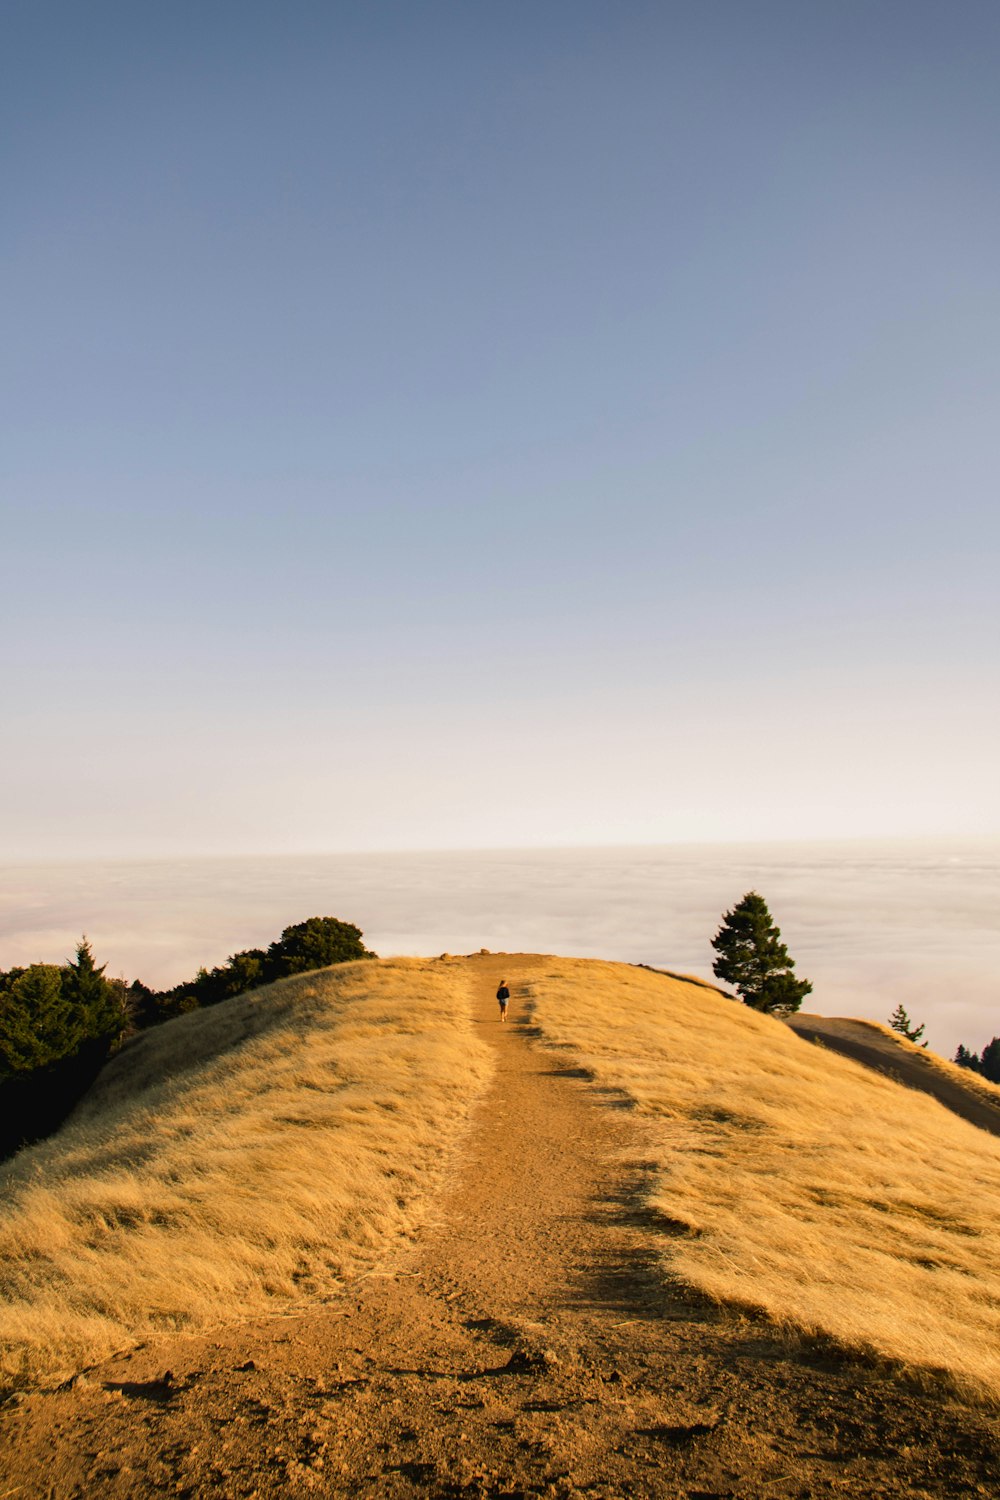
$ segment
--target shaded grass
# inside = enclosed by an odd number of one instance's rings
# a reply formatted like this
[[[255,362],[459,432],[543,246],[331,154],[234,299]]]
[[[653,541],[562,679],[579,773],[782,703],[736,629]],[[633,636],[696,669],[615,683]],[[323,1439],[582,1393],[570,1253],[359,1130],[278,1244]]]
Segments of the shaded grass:
[[[1000,1087],[972,1069],[963,1068],[931,1050],[909,1040],[885,1025],[866,1018],[852,1018],[852,1024],[867,1028],[881,1044],[887,1043],[903,1049],[922,1066],[957,1085],[970,1095],[995,1108],[1000,1107]]]
[[[492,1073],[491,1052],[472,1033],[464,975],[425,960],[352,963],[282,981],[147,1032],[118,1056],[59,1134],[10,1161],[0,1192],[0,1378],[8,1387],[55,1379],[158,1331],[202,1328],[329,1294],[418,1223],[469,1112]]]
[[[569,1046],[597,1080],[625,1091],[643,1118],[657,1170],[649,1204],[674,1225],[663,1245],[664,1266],[674,1278],[718,1300],[758,1310],[810,1333],[826,1335],[850,1349],[949,1374],[958,1382],[1000,1398],[1000,1260],[995,1229],[1000,1215],[1000,1142],[954,1116],[935,1101],[829,1051],[811,1048],[782,1023],[680,979],[612,964],[555,959],[546,974],[531,980],[535,1023],[551,1041]]]

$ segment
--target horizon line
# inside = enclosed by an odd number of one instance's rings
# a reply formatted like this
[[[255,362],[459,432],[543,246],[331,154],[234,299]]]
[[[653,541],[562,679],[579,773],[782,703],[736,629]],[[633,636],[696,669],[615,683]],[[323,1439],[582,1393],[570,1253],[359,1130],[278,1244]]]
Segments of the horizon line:
[[[310,848],[273,850],[262,849],[225,852],[206,850],[143,853],[117,852],[33,855],[6,855],[0,859],[0,867],[78,864],[123,864],[283,860],[300,859],[353,859],[426,856],[517,854],[567,854],[576,852],[677,850],[706,848],[733,849],[820,846],[1000,846],[1000,833],[988,833],[777,836],[770,838],[716,838],[661,840],[418,846],[382,846],[370,848]]]

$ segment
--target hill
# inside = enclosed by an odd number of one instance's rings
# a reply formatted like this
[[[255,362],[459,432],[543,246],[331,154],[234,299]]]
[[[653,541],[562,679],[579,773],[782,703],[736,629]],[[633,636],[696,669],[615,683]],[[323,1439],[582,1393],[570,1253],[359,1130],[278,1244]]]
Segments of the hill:
[[[712,1297],[765,1311],[776,1320],[836,1338],[842,1345],[952,1374],[1000,1396],[1000,1268],[996,1264],[993,1229],[1000,1206],[1000,1144],[933,1098],[828,1050],[805,1047],[785,1023],[731,1002],[714,990],[606,964],[562,962],[533,987],[535,1016],[546,1037],[569,1047],[599,1080],[620,1087],[645,1118],[657,1173],[648,1198],[672,1231],[663,1256],[671,1274]],[[961,1092],[961,1071],[937,1060],[936,1077]],[[957,1102],[981,1106],[977,1078]],[[899,1059],[922,1049],[898,1047]]]
[[[469,1107],[492,1075],[492,1056],[470,1036],[469,989],[460,972],[404,960],[345,964],[291,978],[177,1019],[140,1036],[112,1061],[61,1132],[7,1162],[0,1197],[0,1375],[9,1385],[53,1381],[153,1333],[195,1329],[328,1295],[418,1222]]]
[[[791,1017],[789,1023],[796,1034],[886,1074],[906,1087],[930,1094],[954,1113],[994,1135],[1000,1135],[1000,1088],[970,1069],[963,1068],[906,1039],[882,1024],[867,1020],[829,1017],[801,1013]]]
[[[203,1260],[179,1260],[170,1320],[118,1335],[120,1352],[59,1389],[22,1395],[3,1410],[0,1478],[23,1494],[144,1495],[157,1488],[187,1494],[743,1495],[991,1493],[1000,1455],[992,1416],[998,1386],[991,1329],[998,1294],[989,1251],[1000,1164],[998,1143],[927,1098],[798,1039],[789,1029],[698,984],[621,965],[518,955],[364,964],[364,975],[307,976],[314,996],[277,986],[240,1011],[232,1048],[196,1063],[193,1016],[175,1024],[177,1065],[205,1083],[238,1075],[243,1083],[163,1093],[151,1112],[126,1077],[44,1148],[10,1190],[4,1231],[13,1237],[34,1192],[73,1186],[85,1141],[99,1186],[98,1152],[128,1140],[137,1183],[156,1156],[158,1127],[173,1141],[171,1164],[155,1178],[197,1198]],[[93,1290],[75,1276],[71,1225],[58,1283],[36,1237],[37,1283],[29,1264],[17,1285],[37,1319],[62,1302],[82,1317]],[[139,1314],[148,1225],[117,1219],[114,1265]],[[295,1243],[295,1262],[276,1259],[259,1224],[293,1206],[296,1224],[314,1196],[323,1203]],[[209,1184],[243,1206],[224,1225],[193,1183],[211,1141]],[[253,1122],[223,1165],[226,1115],[236,1109]],[[492,994],[502,976],[513,990],[513,1024],[499,1026]],[[208,1317],[196,1307],[212,1266],[227,1288]],[[337,1151],[359,1114],[363,1151]],[[258,1108],[254,1096],[275,1070],[284,1081]],[[161,1257],[184,1220],[158,1225]],[[351,1108],[335,1121],[331,1105],[345,1083]],[[243,1038],[274,1006],[283,1019]],[[227,1282],[230,1256],[244,1268]]]

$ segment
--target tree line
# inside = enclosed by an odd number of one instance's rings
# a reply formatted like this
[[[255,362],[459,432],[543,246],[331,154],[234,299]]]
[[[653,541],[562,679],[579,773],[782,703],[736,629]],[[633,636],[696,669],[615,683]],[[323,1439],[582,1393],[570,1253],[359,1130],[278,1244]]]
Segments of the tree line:
[[[61,965],[40,963],[0,972],[0,1157],[55,1130],[80,1099],[110,1056],[132,1035],[190,1011],[215,1004],[282,978],[343,962],[376,956],[363,945],[361,929],[332,917],[316,917],[288,927],[265,949],[251,949],[232,955],[226,962],[166,991],[105,976],[106,965],[97,966],[88,938],[82,937],[74,959]]]
[[[82,1096],[108,1057],[132,1035],[191,1011],[219,1003],[285,977],[353,960],[377,957],[363,945],[360,928],[332,917],[315,917],[288,927],[266,948],[246,949],[166,991],[157,991],[139,982],[105,978],[105,966],[98,967],[86,936],[81,940],[74,959],[60,966],[40,963],[0,973],[0,1156],[55,1129]],[[795,965],[761,894],[751,890],[724,916],[712,942],[714,975],[733,986],[743,1003],[766,1014],[787,1015],[796,1012],[813,985],[794,973]],[[1000,1084],[1000,1038],[993,1038],[979,1055],[959,1045],[954,1061]],[[893,1030],[917,1043],[925,1028],[913,1026],[902,1004],[889,1020]]]
[[[107,1059],[132,1036],[184,1014],[222,1002],[282,978],[344,962],[377,956],[365,947],[359,927],[332,917],[315,917],[288,927],[267,947],[239,951],[217,967],[200,969],[192,979],[160,992],[137,980],[109,979],[96,963],[88,938],[81,939],[74,959],[61,965],[38,963],[0,973],[0,1156],[54,1131],[83,1095]],[[812,984],[793,975],[794,965],[762,897],[751,891],[726,916],[713,942],[717,955],[713,972],[734,986],[746,1004],[758,1010],[782,1014],[797,1010]]]
[[[959,1066],[974,1071],[995,1084],[1000,1084],[1000,1037],[994,1037],[983,1048],[980,1054],[966,1048],[963,1044],[959,1044],[953,1061]]]
[[[196,1009],[217,1004],[253,989],[292,975],[358,959],[377,957],[364,946],[360,928],[332,917],[316,917],[285,928],[280,937],[265,949],[253,948],[231,955],[224,964],[210,969],[201,968],[193,979],[164,992],[149,991],[145,986],[133,986],[132,1018],[135,1030],[140,1030]]]

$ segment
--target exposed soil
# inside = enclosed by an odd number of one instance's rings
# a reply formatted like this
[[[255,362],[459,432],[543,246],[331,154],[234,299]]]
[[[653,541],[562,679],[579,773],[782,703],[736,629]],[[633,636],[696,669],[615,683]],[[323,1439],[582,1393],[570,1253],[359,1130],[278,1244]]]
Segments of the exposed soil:
[[[498,1048],[497,1080],[481,1105],[437,1217],[414,1242],[331,1302],[291,1316],[240,1324],[209,1338],[167,1338],[91,1370],[60,1391],[19,1397],[0,1412],[0,1499],[145,1496],[156,1491],[185,1496],[613,1496],[763,1497],[996,1495],[1000,1482],[1000,1448],[990,1411],[927,1380],[922,1385],[688,1296],[665,1279],[658,1253],[671,1227],[643,1210],[643,1128],[621,1099],[596,1087],[533,1037],[524,1011],[523,982],[542,960],[507,956],[469,959],[479,993],[476,1027]],[[493,995],[502,974],[512,989],[511,1021],[501,1027]]]
[[[817,1042],[869,1067],[885,1073],[904,1085],[930,1094],[951,1111],[974,1125],[995,1135],[1000,1135],[1000,1102],[993,1104],[972,1089],[951,1078],[920,1052],[914,1052],[866,1021],[799,1013],[789,1018],[789,1025],[806,1040]]]

